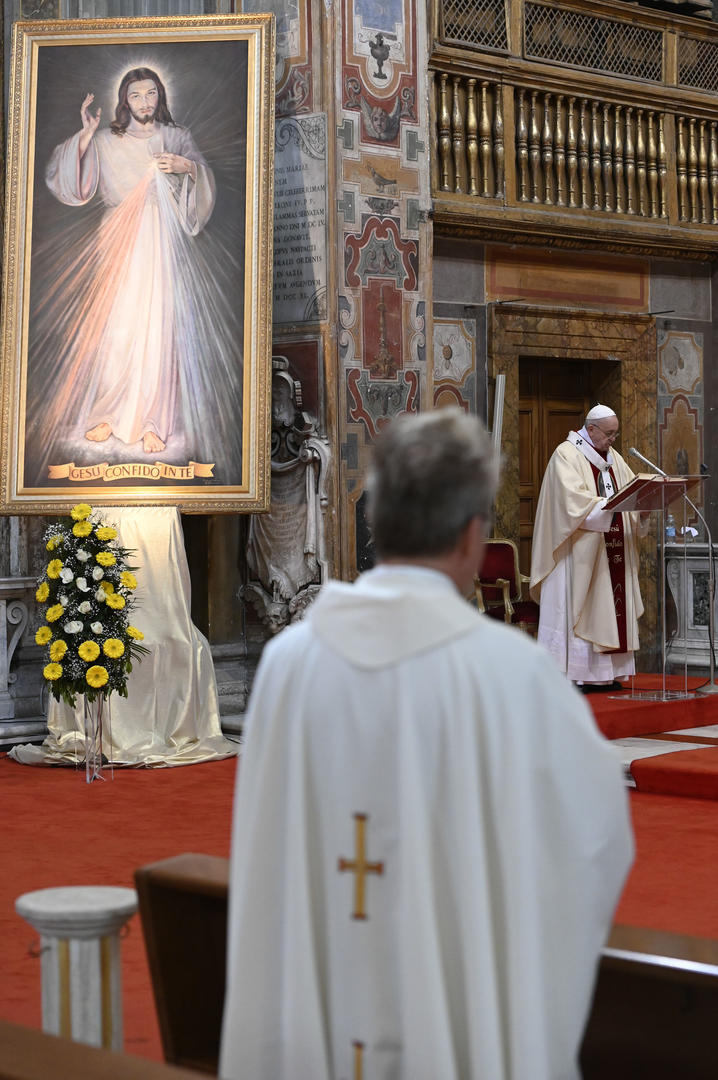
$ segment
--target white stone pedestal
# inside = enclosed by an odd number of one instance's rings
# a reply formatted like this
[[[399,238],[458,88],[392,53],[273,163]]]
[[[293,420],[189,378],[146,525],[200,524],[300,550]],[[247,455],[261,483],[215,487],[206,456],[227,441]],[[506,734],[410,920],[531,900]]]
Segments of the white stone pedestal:
[[[16,910],[42,937],[42,1018],[44,1031],[96,1046],[119,1051],[123,1050],[123,1038],[119,931],[137,909],[137,893],[129,888],[97,886],[48,888],[24,894],[15,901]]]

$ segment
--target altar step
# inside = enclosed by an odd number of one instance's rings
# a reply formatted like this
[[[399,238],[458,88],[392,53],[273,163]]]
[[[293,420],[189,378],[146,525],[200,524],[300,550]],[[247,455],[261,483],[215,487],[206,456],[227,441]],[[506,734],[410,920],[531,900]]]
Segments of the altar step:
[[[605,736],[611,740],[691,728],[718,723],[718,694],[698,695],[688,698],[657,701],[630,697],[631,693],[651,692],[662,693],[664,686],[663,676],[659,674],[638,674],[632,680],[623,680],[624,689],[619,693],[606,692],[587,694],[586,699],[593,712],[598,727]],[[667,694],[679,694],[687,683],[682,675],[666,675],[665,687]],[[704,677],[690,677],[687,681],[688,692],[693,693],[707,682]]]
[[[668,676],[665,684],[661,675],[638,675],[620,694],[602,693],[586,695],[600,729],[614,744],[622,759],[627,784],[640,792],[718,800],[718,694],[697,695],[693,697],[654,701],[631,697],[631,693],[650,692],[680,694],[686,689],[685,676]],[[703,678],[690,678],[687,684],[688,693],[694,692],[707,681]]]

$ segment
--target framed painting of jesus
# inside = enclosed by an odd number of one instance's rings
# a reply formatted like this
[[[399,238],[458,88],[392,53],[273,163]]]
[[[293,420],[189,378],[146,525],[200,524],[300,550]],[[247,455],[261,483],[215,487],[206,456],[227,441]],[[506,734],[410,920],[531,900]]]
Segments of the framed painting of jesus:
[[[4,255],[2,350],[2,449],[0,513],[42,513],[61,511],[81,500],[96,505],[176,505],[186,512],[252,512],[268,508],[271,358],[274,16],[261,14],[15,23],[8,132],[8,193]]]

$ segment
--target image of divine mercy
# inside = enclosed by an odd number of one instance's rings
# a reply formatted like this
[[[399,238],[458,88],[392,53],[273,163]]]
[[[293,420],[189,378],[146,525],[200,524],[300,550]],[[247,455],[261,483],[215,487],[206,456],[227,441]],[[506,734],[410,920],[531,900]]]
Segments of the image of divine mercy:
[[[162,76],[148,65],[127,69],[119,82],[114,116],[108,125],[90,88],[78,103],[76,131],[51,149],[44,171],[45,188],[65,207],[78,208],[99,204],[100,212],[81,228],[54,235],[53,273],[45,265],[42,290],[35,306],[31,351],[53,389],[52,401],[36,392],[28,397],[27,460],[37,466],[36,483],[64,458],[80,465],[109,461],[186,463],[190,460],[213,465],[212,483],[241,482],[241,328],[221,271],[222,255],[216,243],[203,238],[217,205],[217,180],[190,128],[174,121]],[[237,275],[239,303],[243,292]]]

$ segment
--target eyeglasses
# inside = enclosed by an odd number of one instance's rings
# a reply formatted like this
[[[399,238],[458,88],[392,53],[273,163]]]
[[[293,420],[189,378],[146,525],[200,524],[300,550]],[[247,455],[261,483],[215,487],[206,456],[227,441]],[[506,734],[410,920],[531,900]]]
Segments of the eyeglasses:
[[[594,423],[592,426],[596,427],[608,440],[613,441],[618,437],[619,431],[618,429],[612,432],[608,432],[599,425]]]

